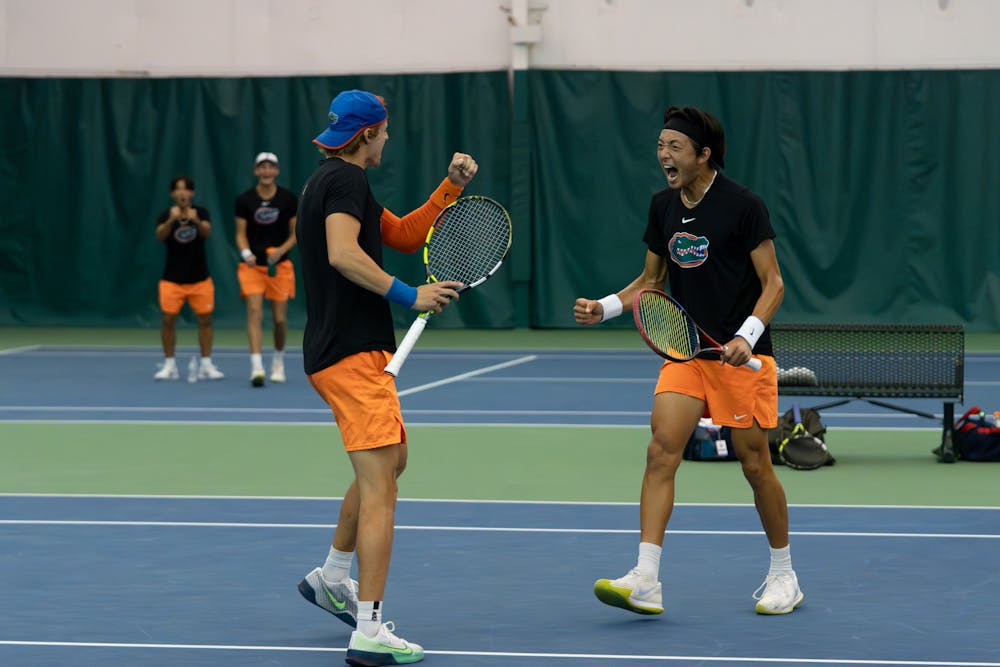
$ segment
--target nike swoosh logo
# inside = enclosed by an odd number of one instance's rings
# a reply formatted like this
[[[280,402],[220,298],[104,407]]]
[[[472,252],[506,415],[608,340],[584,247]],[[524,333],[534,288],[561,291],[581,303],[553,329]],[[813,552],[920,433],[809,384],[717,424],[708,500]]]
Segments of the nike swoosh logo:
[[[347,603],[346,600],[342,602],[337,600],[328,589],[324,585],[324,591],[328,598],[335,608],[341,611],[345,608]]]
[[[733,417],[736,420],[741,420],[746,417],[748,413],[743,413],[745,414],[738,415],[734,414]]]
[[[688,218],[684,218],[683,216],[681,220],[682,224],[684,224],[696,220],[696,217]]]

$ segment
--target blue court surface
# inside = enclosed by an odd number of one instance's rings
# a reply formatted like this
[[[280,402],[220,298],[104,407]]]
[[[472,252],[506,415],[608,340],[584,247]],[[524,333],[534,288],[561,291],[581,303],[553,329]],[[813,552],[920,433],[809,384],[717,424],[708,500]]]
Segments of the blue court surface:
[[[735,665],[921,665],[1000,666],[1000,640],[996,628],[1000,574],[982,564],[995,562],[1000,544],[1000,509],[792,506],[795,564],[806,598],[791,615],[771,617],[754,614],[751,595],[766,572],[767,544],[751,506],[678,505],[668,533],[662,575],[666,613],[646,618],[600,604],[591,593],[595,578],[621,576],[635,561],[637,507],[633,505],[431,501],[401,501],[386,611],[401,635],[425,645],[427,666],[585,666],[633,664]],[[77,665],[341,665],[350,629],[301,598],[295,586],[301,577],[323,559],[339,505],[336,499],[38,496],[0,495],[0,583],[4,612],[0,620],[0,664],[8,666]]]
[[[331,414],[309,385],[301,369],[301,351],[287,352],[288,383],[254,390],[249,384],[249,360],[245,351],[217,350],[212,357],[227,376],[223,381],[186,383],[187,360],[195,354],[191,348],[177,352],[182,378],[176,382],[151,381],[161,354],[157,348],[90,348],[28,347],[0,352],[0,374],[5,380],[0,402],[0,420],[46,420],[331,423]],[[603,425],[647,427],[660,358],[644,350],[415,350],[397,381],[405,417],[410,424]],[[830,427],[887,428],[941,428],[932,420],[856,401],[823,411],[824,422]],[[1000,354],[971,353],[966,356],[966,393],[964,405],[1000,406]],[[891,403],[940,416],[943,402],[936,399],[890,399]],[[819,405],[832,399],[806,396],[798,401],[804,406]],[[780,409],[786,411],[795,397],[781,396]]]

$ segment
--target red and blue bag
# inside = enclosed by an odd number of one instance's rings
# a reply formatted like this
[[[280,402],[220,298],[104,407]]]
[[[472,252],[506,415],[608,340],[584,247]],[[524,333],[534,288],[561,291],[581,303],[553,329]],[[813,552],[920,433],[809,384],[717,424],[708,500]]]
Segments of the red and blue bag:
[[[981,410],[979,406],[973,406],[956,421],[954,429],[954,440],[958,457],[963,460],[979,462],[1000,462],[1000,412],[995,412],[988,414]]]

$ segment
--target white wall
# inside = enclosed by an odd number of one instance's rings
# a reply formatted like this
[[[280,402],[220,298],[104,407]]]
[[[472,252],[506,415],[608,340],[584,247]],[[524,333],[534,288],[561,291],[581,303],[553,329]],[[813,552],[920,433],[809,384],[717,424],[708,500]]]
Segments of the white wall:
[[[0,76],[323,75],[329,74],[501,70],[511,66],[510,0],[0,0]],[[530,14],[541,23],[542,41],[530,48],[531,67],[645,70],[1000,68],[1000,0],[526,0],[532,7],[546,7]]]

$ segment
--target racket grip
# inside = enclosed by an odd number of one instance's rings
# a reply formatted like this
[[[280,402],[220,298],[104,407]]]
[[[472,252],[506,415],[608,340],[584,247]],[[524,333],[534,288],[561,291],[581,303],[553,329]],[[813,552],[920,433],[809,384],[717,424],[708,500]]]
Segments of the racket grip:
[[[801,411],[798,403],[795,402],[792,404],[793,416],[796,426],[802,423]]]
[[[754,371],[759,371],[762,367],[762,363],[759,359],[751,357],[744,365],[750,368]]]
[[[398,376],[400,369],[422,333],[427,323],[427,317],[420,316],[416,318],[398,347],[396,353],[384,369],[385,372],[393,376]]]

